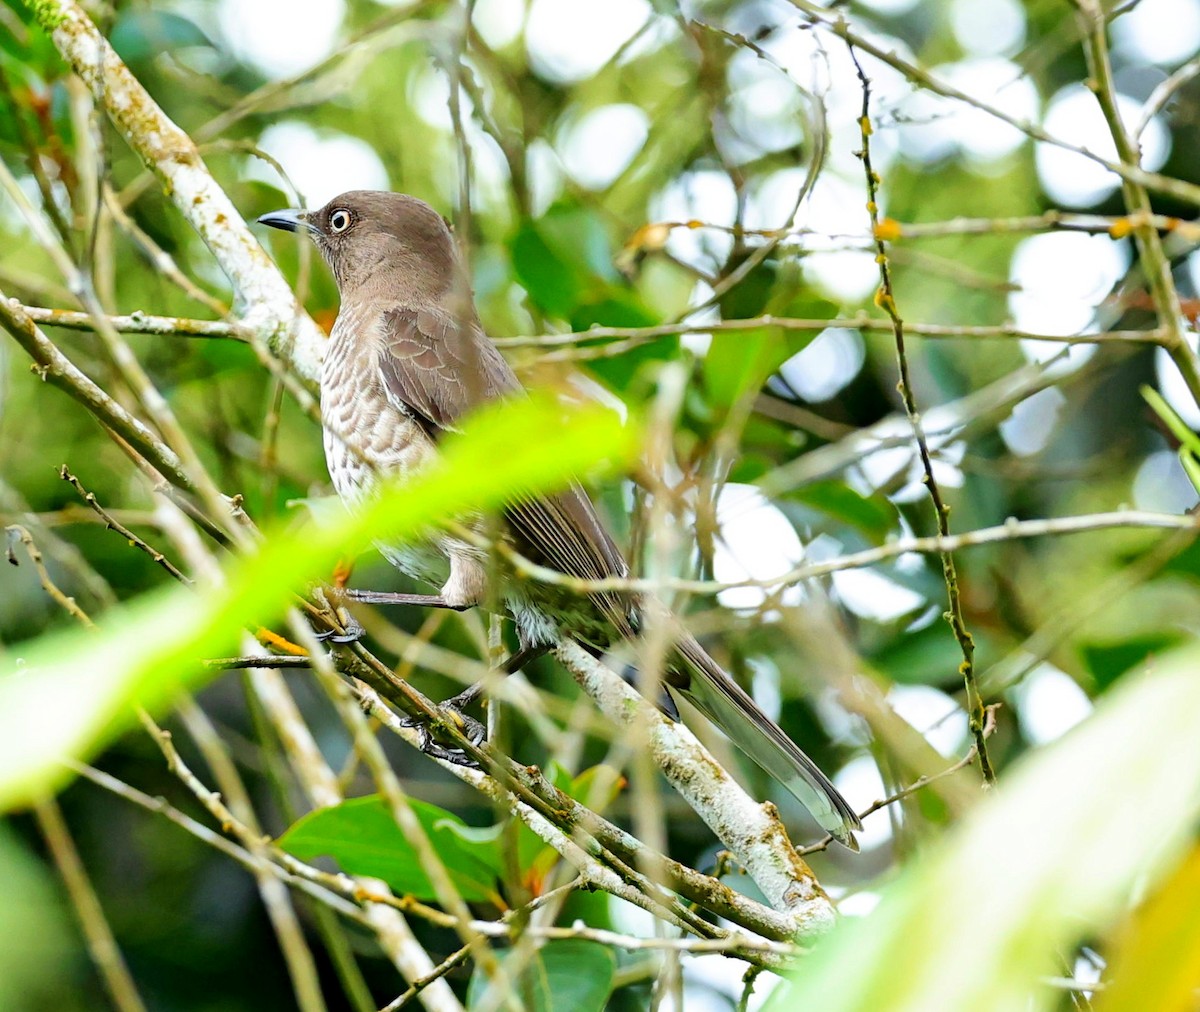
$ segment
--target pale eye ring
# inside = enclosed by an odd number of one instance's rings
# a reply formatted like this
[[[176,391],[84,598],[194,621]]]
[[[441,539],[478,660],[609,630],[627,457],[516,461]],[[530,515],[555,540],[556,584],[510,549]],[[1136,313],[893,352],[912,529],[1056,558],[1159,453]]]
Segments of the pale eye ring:
[[[345,231],[350,225],[352,220],[350,213],[344,209],[337,209],[332,212],[329,217],[329,224],[331,232],[337,234]]]

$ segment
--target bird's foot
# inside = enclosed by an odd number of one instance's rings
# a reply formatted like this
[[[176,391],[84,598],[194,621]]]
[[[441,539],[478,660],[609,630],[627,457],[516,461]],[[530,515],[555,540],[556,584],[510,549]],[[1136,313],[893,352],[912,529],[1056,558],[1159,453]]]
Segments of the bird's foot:
[[[487,732],[484,725],[466,714],[465,710],[477,701],[484,691],[484,684],[478,681],[457,694],[443,701],[439,706],[440,710],[458,723],[471,742],[476,745],[482,745],[487,739]],[[415,721],[409,721],[407,725],[417,727],[420,735],[419,746],[423,752],[436,758],[471,768],[480,768],[480,764],[461,749],[446,747],[434,741],[428,727]],[[511,674],[518,670],[526,663],[549,651],[549,646],[524,647],[507,660],[500,668],[505,674]]]
[[[332,628],[316,633],[315,636],[318,641],[336,644],[349,644],[357,642],[365,636],[366,632],[362,625],[347,612],[340,608],[337,613],[337,620],[341,623],[341,628]]]
[[[482,686],[476,683],[457,695],[446,700],[437,707],[446,721],[455,723],[473,745],[478,746],[487,741],[487,730],[483,724],[463,712],[465,708],[475,701],[482,692]],[[424,753],[434,758],[468,768],[479,769],[481,765],[466,750],[444,745],[436,741],[427,725],[407,717],[403,722],[405,726],[414,727],[418,730],[418,747]]]

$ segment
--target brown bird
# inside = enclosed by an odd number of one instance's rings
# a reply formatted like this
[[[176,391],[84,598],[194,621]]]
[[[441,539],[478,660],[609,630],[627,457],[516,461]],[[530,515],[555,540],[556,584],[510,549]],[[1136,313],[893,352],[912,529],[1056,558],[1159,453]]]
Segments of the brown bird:
[[[259,224],[309,234],[335,275],[341,301],[321,375],[321,405],[327,466],[337,493],[351,506],[371,493],[378,476],[410,474],[437,456],[439,439],[480,403],[523,393],[515,374],[479,324],[467,281],[446,223],[429,205],[410,196],[383,192],[351,190],[316,211],[282,210],[259,217]],[[825,775],[686,632],[672,619],[676,636],[663,681],[726,732],[735,745],[797,796],[823,828],[848,847],[858,849],[852,832],[861,826],[857,815]],[[512,580],[505,583],[499,594],[514,620],[522,648],[517,657],[525,660],[569,637],[596,654],[636,637],[647,607],[662,607],[649,598],[610,592],[581,595],[544,583]],[[556,495],[517,498],[504,509],[506,532],[518,549],[535,562],[582,580],[628,576],[628,567],[583,489],[574,486]],[[348,592],[356,600],[466,609],[487,601],[489,567],[486,551],[446,532],[418,543],[380,546],[384,555],[404,573],[441,588],[437,595]]]

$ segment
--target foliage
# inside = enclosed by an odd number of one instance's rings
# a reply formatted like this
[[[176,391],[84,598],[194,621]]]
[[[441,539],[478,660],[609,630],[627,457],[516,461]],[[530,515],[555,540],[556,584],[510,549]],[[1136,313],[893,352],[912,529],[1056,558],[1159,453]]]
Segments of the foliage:
[[[778,986],[769,1008],[1184,1008],[1200,981],[1196,929],[1195,633],[1200,577],[1192,510],[1200,483],[1195,335],[1196,69],[1154,3],[925,0],[831,5],[557,0],[456,4],[135,2],[87,8],[131,74],[198,145],[202,161],[245,218],[367,184],[415,193],[447,215],[470,264],[481,319],[528,384],[567,400],[619,401],[633,421],[537,399],[478,420],[436,470],[356,515],[327,515],[320,431],[303,363],[267,354],[262,333],[198,339],[191,320],[243,321],[255,311],[177,206],[64,59],[62,3],[7,0],[0,10],[0,297],[64,313],[36,315],[52,344],[174,456],[186,481],[156,471],[122,433],[55,389],[18,343],[0,342],[0,498],[12,566],[0,594],[0,882],[0,991],[8,1008],[137,1008],[119,995],[124,963],[147,1008],[380,1008],[404,992],[431,1008],[634,1009],[671,997],[690,1008],[725,1007]],[[460,726],[427,706],[475,678],[516,638],[481,615],[361,609],[367,641],[283,676],[203,664],[252,650],[285,654],[335,620],[315,587],[358,555],[352,586],[417,590],[370,552],[370,543],[582,474],[638,570],[658,580],[696,633],[868,815],[861,856],[828,848],[797,804],[721,741],[705,741],[757,798],[772,800],[845,917],[830,937],[799,951],[706,826],[659,777],[636,733],[617,734],[559,664],[543,659],[489,692],[494,766],[448,770],[408,746],[427,734],[470,752]],[[338,307],[333,279],[294,236],[261,237],[310,316],[327,330]],[[48,795],[55,794],[85,875],[73,875]],[[141,733],[135,703],[166,723],[170,736]],[[940,617],[957,593],[958,636]],[[981,749],[997,776],[984,786]]]

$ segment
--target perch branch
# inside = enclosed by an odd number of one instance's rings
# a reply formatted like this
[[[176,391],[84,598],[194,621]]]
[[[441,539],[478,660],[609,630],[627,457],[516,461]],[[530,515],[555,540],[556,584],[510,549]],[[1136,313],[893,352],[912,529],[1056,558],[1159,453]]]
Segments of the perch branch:
[[[609,718],[624,729],[636,721],[645,723],[649,730],[648,745],[665,776],[749,873],[774,909],[794,917],[797,935],[814,935],[833,926],[835,909],[806,863],[797,855],[773,805],[755,803],[705,749],[685,725],[671,721],[655,710],[616,674],[571,641],[557,647],[556,656]]]

